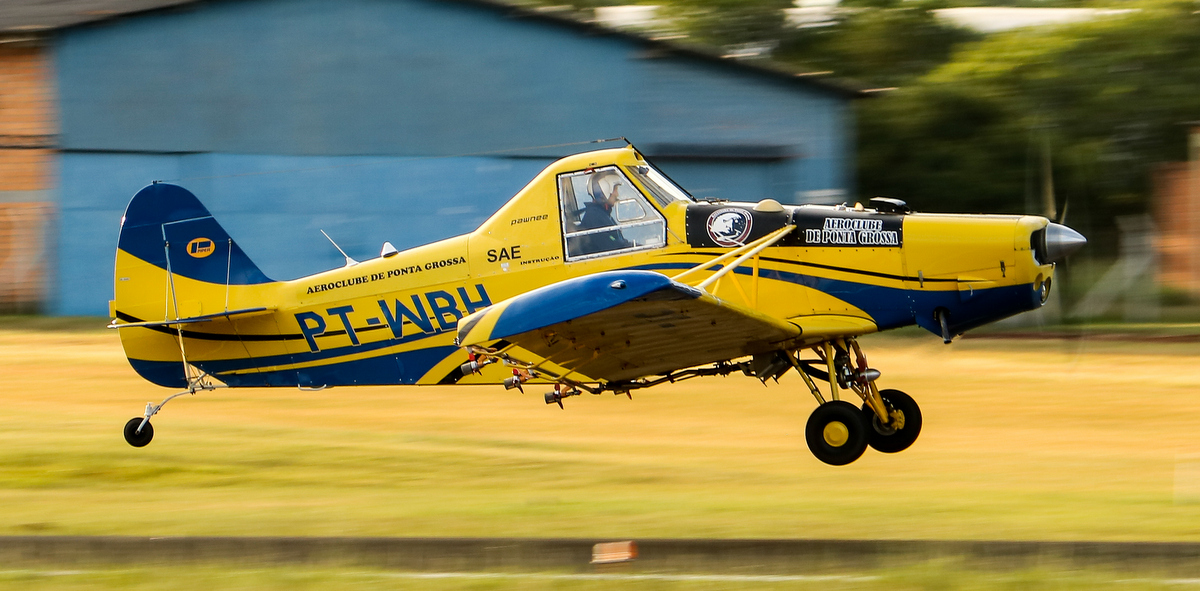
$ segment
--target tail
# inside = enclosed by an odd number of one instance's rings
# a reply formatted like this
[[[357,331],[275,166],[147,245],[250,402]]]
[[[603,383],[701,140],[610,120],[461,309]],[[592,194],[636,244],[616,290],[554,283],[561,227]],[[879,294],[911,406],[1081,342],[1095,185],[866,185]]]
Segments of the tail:
[[[114,299],[110,304],[110,312],[116,324],[142,323],[143,327],[122,329],[122,342],[131,364],[142,377],[158,385],[183,388],[187,382],[176,331],[169,326],[178,326],[180,320],[200,322],[211,316],[224,316],[232,312],[264,311],[261,285],[273,283],[246,255],[192,193],[176,185],[157,183],[143,188],[131,200],[122,219],[115,264]]]
[[[218,284],[247,285],[271,282],[245,254],[194,195],[183,187],[157,182],[144,188],[131,199],[122,220],[117,250],[164,271],[169,270],[174,274],[198,281]]]

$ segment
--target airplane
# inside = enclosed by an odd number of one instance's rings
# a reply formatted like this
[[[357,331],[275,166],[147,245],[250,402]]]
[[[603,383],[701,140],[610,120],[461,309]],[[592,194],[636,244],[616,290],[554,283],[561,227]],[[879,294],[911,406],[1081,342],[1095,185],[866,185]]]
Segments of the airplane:
[[[1080,233],[1040,216],[915,214],[902,200],[873,197],[866,206],[783,205],[771,198],[752,203],[694,198],[630,145],[567,156],[552,163],[474,231],[401,252],[385,242],[379,257],[288,281],[274,281],[262,272],[190,191],[161,181],[142,188],[130,201],[121,223],[110,312],[132,369],[153,384],[180,390],[127,422],[123,436],[132,447],[146,446],[155,434],[150,421],[174,397],[227,387],[289,387],[310,390],[363,385],[502,385],[509,390],[542,383],[546,405],[583,393],[629,395],[632,391],[694,378],[740,373],[767,382],[795,370],[817,403],[804,431],[812,455],[828,465],[849,465],[869,448],[893,454],[914,444],[923,420],[916,400],[900,390],[878,388],[879,370],[869,367],[858,337],[916,324],[948,342],[970,329],[1041,306],[1049,297],[1055,265],[1087,242]]]

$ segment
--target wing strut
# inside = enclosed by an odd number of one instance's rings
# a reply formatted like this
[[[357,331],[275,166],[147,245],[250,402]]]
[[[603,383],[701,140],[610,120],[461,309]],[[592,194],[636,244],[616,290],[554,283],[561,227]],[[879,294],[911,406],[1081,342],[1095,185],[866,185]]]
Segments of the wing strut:
[[[737,257],[733,261],[726,264],[712,275],[695,286],[700,289],[707,291],[709,287],[718,281],[725,275],[740,266],[747,260],[757,255],[763,250],[779,241],[796,227],[795,225],[788,225],[754,241],[715,258],[698,266],[687,270],[674,276],[672,280],[686,283],[682,278],[707,269],[732,258]]]
[[[164,232],[164,247],[166,262],[167,279],[171,297],[171,302],[175,312],[175,321],[180,320],[180,313],[177,295],[173,280],[174,275],[171,266],[171,260],[169,246],[169,240],[165,240],[165,229]],[[185,377],[189,390],[192,390],[193,384],[200,380],[198,378],[194,379],[190,365],[187,361],[187,356],[182,335],[183,329],[182,325],[176,325],[177,338],[177,342],[180,349]],[[150,418],[147,414],[146,421]],[[144,421],[142,426],[146,425]],[[139,433],[141,429],[139,426]]]

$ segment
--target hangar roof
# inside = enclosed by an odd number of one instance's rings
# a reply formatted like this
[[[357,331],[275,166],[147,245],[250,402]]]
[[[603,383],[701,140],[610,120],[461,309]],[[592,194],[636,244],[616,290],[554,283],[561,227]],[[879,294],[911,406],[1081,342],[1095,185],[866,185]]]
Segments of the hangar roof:
[[[851,98],[865,96],[869,90],[853,82],[828,76],[828,72],[803,72],[774,61],[761,59],[747,60],[724,56],[719,48],[678,39],[657,38],[634,32],[606,27],[569,10],[545,10],[530,6],[512,4],[502,0],[440,0],[472,4],[501,12],[509,17],[535,19],[582,30],[589,33],[615,36],[639,42],[664,54],[696,58],[836,93]],[[209,0],[4,0],[0,5],[0,43],[36,40],[41,33],[151,11],[182,9],[185,5],[201,3]]]
[[[197,0],[7,0],[0,4],[0,34],[7,36],[46,31],[111,18],[118,16],[195,2]]]

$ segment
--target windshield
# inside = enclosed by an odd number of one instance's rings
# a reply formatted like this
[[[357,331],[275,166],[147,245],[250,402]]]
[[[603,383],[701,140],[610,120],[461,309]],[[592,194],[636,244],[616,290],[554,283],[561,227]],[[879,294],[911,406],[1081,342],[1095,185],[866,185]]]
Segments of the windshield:
[[[601,168],[559,175],[560,200],[568,261],[665,246],[665,220],[615,165]]]
[[[669,179],[666,175],[649,165],[638,165],[625,167],[647,190],[658,204],[664,207],[675,201],[694,201],[688,194]]]

